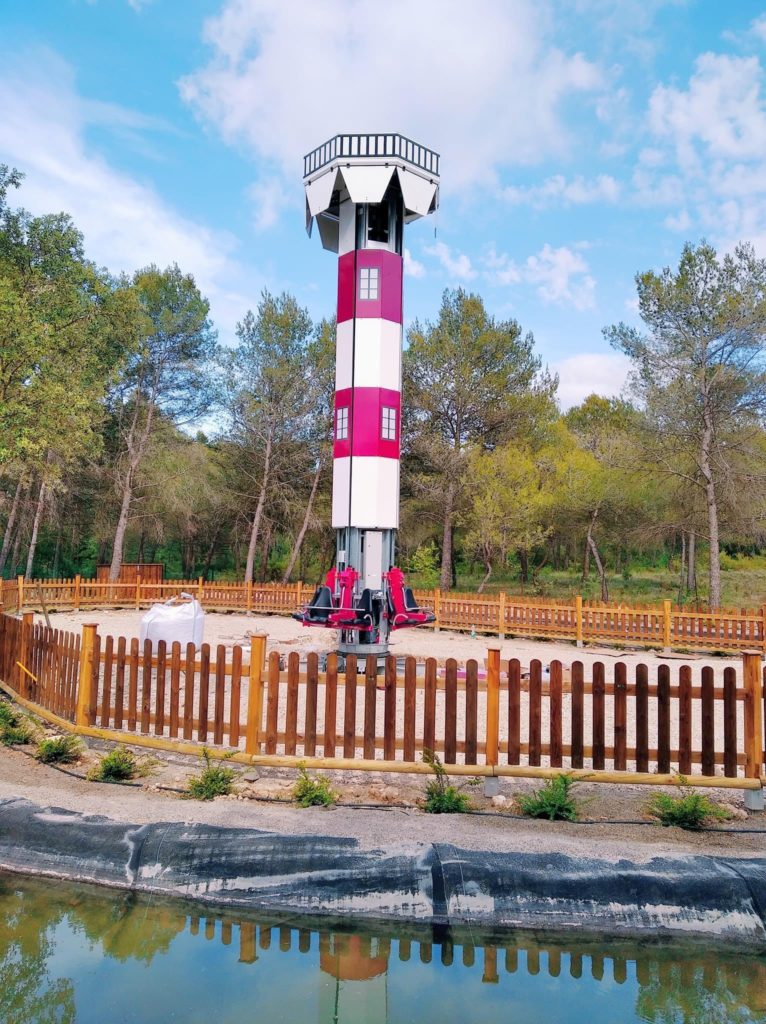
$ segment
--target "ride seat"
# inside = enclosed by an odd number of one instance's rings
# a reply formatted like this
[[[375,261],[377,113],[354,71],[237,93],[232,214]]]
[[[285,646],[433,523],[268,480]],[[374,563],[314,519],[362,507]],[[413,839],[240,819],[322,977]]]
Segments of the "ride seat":
[[[292,617],[300,622],[322,624],[327,623],[329,616],[334,610],[332,593],[329,587],[325,585],[319,585],[316,590],[314,595],[304,611],[293,613]]]

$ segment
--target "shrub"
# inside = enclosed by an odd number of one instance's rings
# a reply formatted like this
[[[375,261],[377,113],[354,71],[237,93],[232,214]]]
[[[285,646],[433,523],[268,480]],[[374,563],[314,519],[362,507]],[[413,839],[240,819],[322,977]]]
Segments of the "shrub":
[[[34,737],[34,730],[28,719],[24,718],[10,702],[3,700],[0,704],[0,743],[8,746],[29,744]]]
[[[202,755],[205,762],[205,766],[200,774],[189,779],[188,786],[188,794],[192,799],[211,800],[218,796],[231,794],[235,773],[232,769],[220,764],[213,764],[208,749],[203,747]]]
[[[299,777],[293,789],[293,797],[300,807],[319,806],[330,806],[337,801],[338,795],[331,787],[327,777],[315,778],[310,777],[304,767],[299,767]]]
[[[37,759],[46,764],[68,764],[76,762],[81,755],[82,747],[77,737],[69,734],[55,737],[43,739],[38,745],[36,755]]]
[[[647,806],[647,812],[664,826],[676,826],[686,830],[699,831],[706,825],[716,821],[725,821],[731,818],[731,813],[704,795],[684,787],[682,795],[676,796],[663,792],[654,793]]]
[[[470,809],[470,802],[468,796],[460,791],[453,785],[447,783],[447,774],[441,761],[434,751],[424,749],[422,756],[424,762],[430,766],[434,773],[434,778],[427,781],[424,805],[424,810],[428,813],[438,814],[443,813],[464,813]]]
[[[146,761],[140,762],[131,751],[124,747],[120,746],[115,748],[100,758],[99,762],[88,771],[88,778],[93,781],[117,783],[131,780],[137,776],[147,774],[148,766]]]
[[[578,814],[576,802],[569,793],[575,781],[570,775],[562,774],[546,780],[541,788],[530,794],[522,795],[517,798],[518,805],[523,815],[538,819],[573,821],[577,819]]]

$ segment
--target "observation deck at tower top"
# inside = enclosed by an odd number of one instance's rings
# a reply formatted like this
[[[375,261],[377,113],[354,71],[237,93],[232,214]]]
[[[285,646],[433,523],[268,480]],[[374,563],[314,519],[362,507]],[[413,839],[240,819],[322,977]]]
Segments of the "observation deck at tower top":
[[[364,133],[366,134],[338,134],[308,153],[304,158],[304,180],[315,174],[335,161],[376,162],[390,159],[408,164],[437,181],[439,174],[440,156],[435,152],[399,134]]]

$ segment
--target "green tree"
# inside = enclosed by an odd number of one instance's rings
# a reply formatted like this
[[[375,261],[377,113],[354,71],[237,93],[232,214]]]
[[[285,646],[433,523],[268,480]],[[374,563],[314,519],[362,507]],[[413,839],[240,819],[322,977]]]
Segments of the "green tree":
[[[704,497],[709,547],[709,603],[715,609],[721,604],[720,552],[722,503],[764,479],[752,452],[766,408],[766,362],[763,355],[766,330],[766,260],[757,259],[751,246],[742,244],[720,259],[712,247],[704,243],[685,246],[676,272],[667,266],[659,273],[649,271],[636,276],[639,310],[647,332],[620,324],[605,329],[605,337],[634,361],[633,386],[646,408],[644,451],[657,476],[681,478]]]
[[[525,439],[535,434],[555,413],[553,399],[557,383],[543,368],[535,352],[532,334],[524,335],[515,320],[497,321],[486,312],[482,299],[461,289],[444,293],[437,322],[414,323],[408,334],[408,346],[404,360],[405,442],[408,465],[414,488],[427,502],[441,521],[441,588],[448,589],[452,583],[453,535],[457,518],[466,506],[466,484],[470,453],[477,448],[490,450],[509,438]]]
[[[268,499],[281,475],[293,475],[296,443],[310,428],[310,418],[316,403],[316,393],[308,373],[310,345],[313,327],[309,314],[288,293],[275,297],[264,290],[256,314],[249,310],[237,327],[238,345],[226,358],[227,372],[227,406],[231,421],[229,440],[238,454],[245,498],[256,502],[249,523],[249,537],[245,569],[245,581],[252,581],[257,549]]]
[[[191,423],[209,409],[213,398],[210,369],[215,350],[216,334],[208,318],[209,303],[201,294],[192,276],[183,273],[175,263],[164,271],[152,266],[135,273],[132,286],[143,314],[142,329],[138,343],[124,367],[111,395],[111,409],[113,417],[114,477],[120,505],[113,541],[109,580],[117,581],[120,573],[126,533],[130,519],[139,468],[148,451],[155,421],[159,416],[176,425]]]

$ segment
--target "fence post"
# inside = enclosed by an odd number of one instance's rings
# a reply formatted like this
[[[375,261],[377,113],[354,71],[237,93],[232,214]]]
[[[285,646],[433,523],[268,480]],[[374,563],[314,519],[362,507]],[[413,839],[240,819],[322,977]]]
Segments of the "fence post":
[[[204,582],[204,578],[201,574],[198,578],[198,599],[201,604],[203,597]]]
[[[135,609],[138,610],[140,609],[141,590],[141,576],[139,572],[136,575],[135,602]]]
[[[18,690],[22,696],[31,699],[32,695],[32,681],[27,673],[32,671],[31,661],[32,633],[34,622],[34,615],[32,611],[22,613],[21,647],[19,660],[24,669],[19,671],[19,683]]]
[[[18,594],[17,598],[18,602],[18,612],[22,613],[24,602],[24,575],[17,575],[17,586]]]
[[[436,588],[433,592],[433,608],[435,617],[434,628],[435,632],[440,632],[441,600],[441,592],[439,588]]]
[[[671,646],[671,622],[672,612],[670,599],[663,601],[663,649],[665,653],[669,653]]]
[[[75,578],[74,603],[75,610],[79,612],[81,604],[81,575],[77,574]]]
[[[506,599],[506,595],[504,591],[501,591],[499,595],[499,621],[498,638],[503,641],[505,637],[505,621]]]
[[[91,724],[89,712],[97,668],[94,660],[95,640],[98,627],[97,624],[84,624],[82,633],[76,707],[76,717],[75,721],[77,726],[87,726]]]
[[[579,649],[583,647],[583,600],[582,595],[579,594],[575,596],[575,615],[576,637],[576,645]]]
[[[487,687],[486,710],[486,762],[489,766],[498,764],[499,727],[500,652],[500,648],[489,648],[487,659]],[[484,792],[486,796],[495,796],[499,791],[499,779],[495,776],[485,777]]]
[[[743,663],[744,703],[744,735],[746,762],[744,775],[748,778],[760,778],[762,774],[764,751],[763,716],[763,676],[761,651],[743,651],[742,656]],[[745,790],[745,806],[751,810],[764,810],[764,797],[763,790]]]
[[[260,747],[260,732],[262,719],[263,701],[263,672],[265,664],[266,648],[266,635],[262,634],[251,635],[251,645],[249,675],[248,700],[245,752],[251,755],[259,753]]]
[[[766,650],[766,603],[761,608],[761,632],[760,641],[762,650]]]

